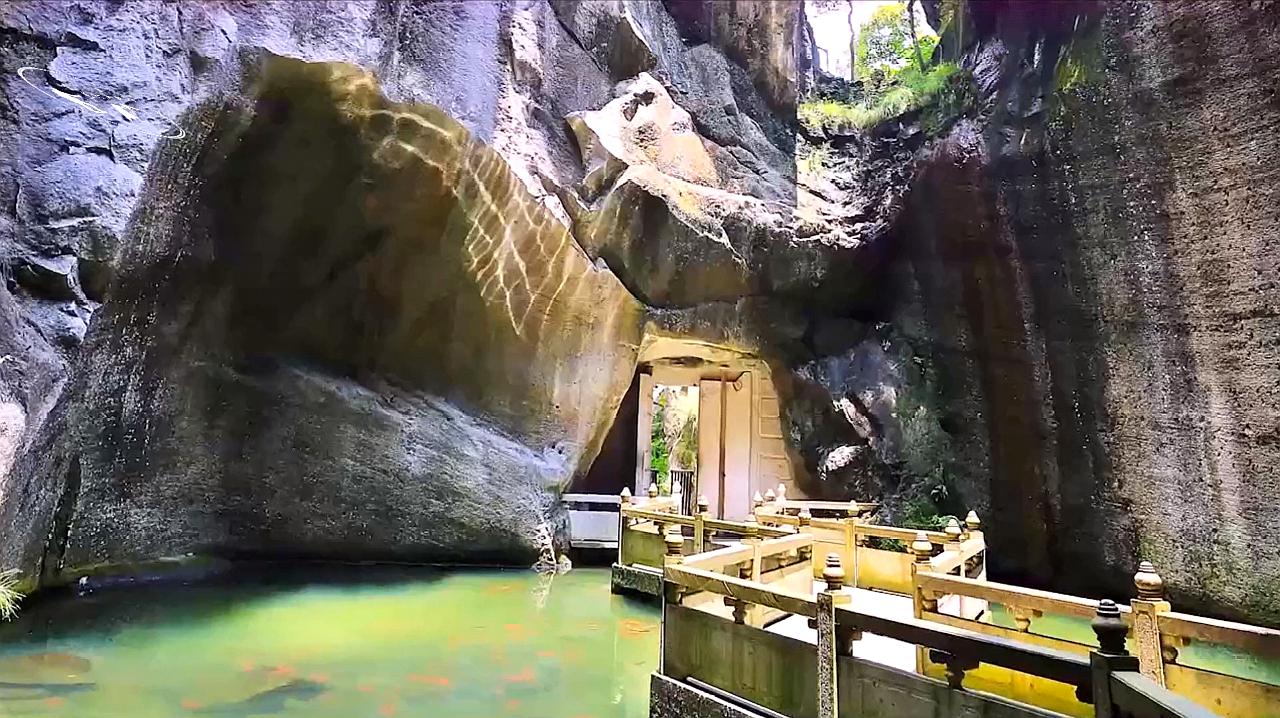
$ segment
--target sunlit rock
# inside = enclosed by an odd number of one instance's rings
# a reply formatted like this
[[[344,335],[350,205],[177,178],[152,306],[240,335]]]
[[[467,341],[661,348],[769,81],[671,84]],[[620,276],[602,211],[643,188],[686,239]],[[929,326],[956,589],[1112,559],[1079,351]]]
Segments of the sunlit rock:
[[[265,57],[249,74],[243,97],[201,109],[201,133],[164,149],[151,175],[111,299],[94,325],[85,357],[90,369],[61,405],[22,472],[29,492],[76,475],[75,521],[53,527],[49,550],[63,576],[96,566],[187,553],[435,560],[508,560],[531,553],[538,526],[559,521],[554,497],[604,431],[598,417],[608,413],[630,381],[642,318],[641,307],[612,275],[584,257],[564,227],[527,192],[498,154],[434,106],[389,103],[369,75],[350,67]]]

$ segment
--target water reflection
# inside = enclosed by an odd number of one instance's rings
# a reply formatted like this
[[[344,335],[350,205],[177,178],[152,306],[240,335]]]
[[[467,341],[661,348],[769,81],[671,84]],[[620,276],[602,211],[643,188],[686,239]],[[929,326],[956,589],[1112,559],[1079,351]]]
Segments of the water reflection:
[[[0,715],[67,716],[314,716],[318,718],[396,715],[630,717],[647,716],[648,673],[656,666],[659,616],[657,610],[610,595],[605,571],[582,568],[557,577],[527,571],[439,572],[405,570],[360,573],[361,582],[349,582],[350,572],[301,582],[276,576],[214,586],[134,588],[33,606],[0,637]]]

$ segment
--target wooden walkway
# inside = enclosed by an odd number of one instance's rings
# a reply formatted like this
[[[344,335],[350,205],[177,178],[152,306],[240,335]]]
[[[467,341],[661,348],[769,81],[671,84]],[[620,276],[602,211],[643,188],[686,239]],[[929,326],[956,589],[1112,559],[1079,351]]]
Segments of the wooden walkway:
[[[1162,580],[1146,562],[1135,576],[1135,597],[1125,605],[995,583],[986,580],[985,543],[977,516],[951,521],[944,531],[924,532],[870,524],[864,517],[874,506],[758,497],[753,516],[741,524],[713,519],[702,509],[693,515],[675,514],[674,503],[657,496],[637,501],[626,495],[620,499],[618,560],[614,567],[614,588],[662,596],[664,606],[662,664],[652,681],[652,717],[701,716],[700,705],[714,715],[828,718],[838,715],[893,718],[965,716],[1223,716],[1227,718],[1280,718],[1280,687],[1253,676],[1223,673],[1180,660],[1180,648],[1195,643],[1220,645],[1263,659],[1280,660],[1280,631],[1177,613],[1164,598]],[[1095,636],[1070,639],[1036,630],[1045,615],[1091,620]],[[998,604],[1013,626],[995,625],[991,609]]]

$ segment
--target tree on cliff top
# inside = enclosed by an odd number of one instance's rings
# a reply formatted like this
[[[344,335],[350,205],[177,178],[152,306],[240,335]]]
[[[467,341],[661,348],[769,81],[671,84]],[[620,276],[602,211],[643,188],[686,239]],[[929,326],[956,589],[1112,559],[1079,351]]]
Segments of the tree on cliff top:
[[[922,75],[926,70],[926,57],[932,56],[938,37],[931,32],[922,36],[918,31],[913,0],[908,2],[883,5],[876,10],[858,34],[854,62],[855,76],[865,82],[878,72],[884,75],[891,75],[913,63]]]

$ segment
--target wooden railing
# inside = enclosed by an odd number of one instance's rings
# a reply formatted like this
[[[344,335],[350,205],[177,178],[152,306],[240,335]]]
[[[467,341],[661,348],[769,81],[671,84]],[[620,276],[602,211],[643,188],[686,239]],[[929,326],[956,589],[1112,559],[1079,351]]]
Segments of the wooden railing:
[[[1280,663],[1280,631],[1260,627],[1172,612],[1163,594],[1163,582],[1149,563],[1144,562],[1135,577],[1136,599],[1118,609],[1118,619],[1126,628],[1129,644],[1136,655],[1141,673],[1158,685],[1212,707],[1219,714],[1228,718],[1273,718],[1280,715],[1280,685],[1261,676],[1247,674],[1248,659],[1233,661],[1231,674],[1187,659],[1178,650],[1192,644],[1236,650],[1250,657]],[[1097,649],[1096,639],[1090,635],[1064,631],[1063,627],[1077,626],[1094,615],[1098,602],[1079,597],[919,570],[914,579],[916,614],[928,620],[1084,656]],[[999,670],[985,666],[971,676],[974,686],[1022,700],[1053,695],[1056,711],[1074,715],[1092,715],[1090,707],[1076,700],[1070,693],[1024,681]],[[965,616],[947,607],[958,599],[982,601],[999,608],[1013,625],[997,626],[991,614]],[[945,668],[925,658],[921,660],[920,672],[938,677]]]
[[[985,578],[985,545],[977,515],[971,512],[964,525],[953,519],[944,531],[923,531],[868,523],[863,517],[875,508],[876,504],[793,501],[782,498],[770,491],[754,509],[755,520],[766,525],[787,526],[813,534],[820,554],[837,553],[852,575],[851,586],[911,595],[915,555],[911,546],[923,540],[928,543],[934,571]],[[820,518],[812,515],[815,505],[833,512],[843,508],[846,518]],[[814,576],[822,569],[818,565]]]
[[[749,520],[738,522],[710,518],[706,498],[698,497],[692,516],[673,512],[680,502],[679,497],[665,497],[667,503],[655,509],[655,503],[664,501],[653,484],[647,498],[634,498],[625,490],[621,498],[618,565],[661,568],[665,549],[661,546],[667,526],[680,526],[687,536],[683,555],[695,554],[715,547],[714,535],[732,540],[775,537],[800,532],[812,535],[817,554],[838,553],[844,564],[851,567],[854,586],[909,595],[913,592],[912,579],[915,561],[912,544],[921,551],[919,541],[927,541],[932,571],[977,577],[985,577],[985,545],[976,515],[971,513],[964,526],[954,519],[945,531],[926,532],[868,523],[864,517],[876,508],[875,504],[851,502],[794,501],[770,490],[766,496],[757,495]],[[812,567],[814,579],[821,575],[821,564]],[[970,615],[982,607],[967,609],[959,615]],[[814,516],[814,512],[827,513],[828,517]]]
[[[648,497],[634,498],[625,489],[621,497],[619,516],[619,542],[617,564],[624,567],[640,566],[661,570],[667,550],[666,541],[670,529],[674,527],[681,535],[681,555],[699,554],[724,546],[716,537],[738,540],[786,536],[793,533],[785,529],[748,522],[735,522],[712,518],[708,513],[705,499],[699,498],[696,506],[699,510],[692,515],[677,513],[679,496],[659,497],[655,486],[651,486]]]
[[[724,567],[742,555],[723,550],[714,558],[669,556],[664,571],[664,608],[661,675],[716,694],[735,704],[798,718],[833,718],[843,712],[850,716],[920,714],[922,701],[932,702],[938,715],[984,714],[998,707],[1004,715],[1044,715],[984,694],[965,690],[966,674],[984,664],[1063,686],[1084,703],[1094,704],[1097,716],[1196,718],[1214,715],[1172,693],[1138,671],[1138,659],[1127,654],[1123,640],[1127,629],[1118,609],[1107,600],[1096,607],[1094,625],[1101,647],[1087,656],[912,617],[896,617],[861,609],[844,586],[845,573],[837,552],[829,554],[822,569],[824,589],[815,593],[784,589],[707,569],[709,565]],[[945,667],[946,688],[924,677],[892,671],[852,656],[851,647],[869,633],[915,645]],[[751,626],[748,606],[758,606],[781,615],[803,616],[816,631],[816,642],[810,643]],[[761,541],[761,547],[776,544],[790,550],[816,546],[811,536],[801,535]],[[724,603],[734,608],[730,617],[700,609]]]
[[[681,605],[755,628],[767,627],[793,614],[813,618],[815,594],[807,579],[823,577],[824,565],[812,557],[834,555],[850,587],[911,596],[911,619],[879,616],[897,622],[882,634],[901,640],[923,624],[932,632],[907,641],[917,646],[915,668],[920,675],[946,680],[961,665],[966,686],[1068,715],[1092,716],[1097,708],[1077,691],[1079,684],[1050,678],[1000,659],[957,664],[954,653],[938,643],[948,631],[985,636],[997,645],[1014,645],[1087,661],[1100,650],[1097,638],[1085,625],[1097,617],[1098,600],[986,581],[985,542],[978,517],[971,511],[964,521],[951,520],[943,531],[919,531],[867,523],[868,504],[791,501],[776,494],[762,498],[746,522],[711,519],[702,500],[693,515],[676,515],[668,505],[622,500],[619,563],[662,572],[683,590]],[[1188,696],[1227,718],[1280,718],[1280,685],[1272,678],[1246,671],[1248,657],[1280,661],[1280,631],[1174,612],[1163,598],[1162,582],[1147,563],[1135,578],[1138,598],[1116,608],[1116,620],[1126,630],[1131,658],[1147,682],[1118,681],[1117,701],[1136,700],[1135,693],[1179,704],[1177,696]],[[1235,650],[1246,656],[1240,665],[1208,666],[1197,653],[1203,645]],[[845,623],[869,631],[876,618],[852,616]]]

